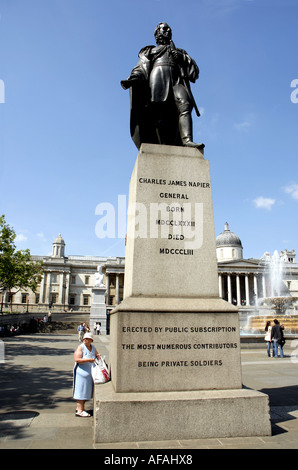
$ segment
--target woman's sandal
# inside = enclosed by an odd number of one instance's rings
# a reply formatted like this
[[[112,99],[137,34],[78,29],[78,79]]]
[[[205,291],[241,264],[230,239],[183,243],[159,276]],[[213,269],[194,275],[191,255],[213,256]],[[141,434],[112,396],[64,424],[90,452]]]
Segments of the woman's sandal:
[[[91,415],[84,410],[85,411],[78,412],[80,411],[76,411],[76,414],[75,415],[79,417],[90,417]]]

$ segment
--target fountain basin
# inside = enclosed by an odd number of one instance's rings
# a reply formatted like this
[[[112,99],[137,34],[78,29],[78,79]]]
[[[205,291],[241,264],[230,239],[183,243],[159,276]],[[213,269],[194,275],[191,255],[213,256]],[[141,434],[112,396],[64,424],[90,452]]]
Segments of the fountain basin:
[[[284,326],[284,336],[294,335],[298,335],[298,315],[278,315],[273,312],[271,314],[261,315],[251,315],[248,319],[246,327],[242,334],[247,335],[247,334],[256,335],[265,335],[265,326],[267,321],[271,321],[271,326],[273,326],[273,321],[275,318],[278,319],[279,323]]]

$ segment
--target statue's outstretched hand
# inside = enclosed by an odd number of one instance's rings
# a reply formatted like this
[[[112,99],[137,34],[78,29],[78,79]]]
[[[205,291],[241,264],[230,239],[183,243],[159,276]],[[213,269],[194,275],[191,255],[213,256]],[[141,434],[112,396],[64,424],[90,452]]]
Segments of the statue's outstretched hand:
[[[127,89],[134,85],[138,80],[137,78],[129,78],[125,80],[121,80],[121,84],[122,88],[126,90]]]
[[[123,89],[125,89],[125,90],[129,88],[131,85],[129,80],[121,80],[121,82],[120,82]]]

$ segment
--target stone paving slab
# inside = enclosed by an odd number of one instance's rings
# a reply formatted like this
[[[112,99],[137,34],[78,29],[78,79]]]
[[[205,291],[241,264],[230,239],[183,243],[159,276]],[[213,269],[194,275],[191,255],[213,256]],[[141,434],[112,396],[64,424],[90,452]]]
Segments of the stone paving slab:
[[[292,353],[290,341],[286,345],[284,359],[267,358],[265,348],[246,348],[241,351],[242,365],[242,381],[245,386],[268,394],[270,399],[272,430],[272,436],[256,437],[223,438],[119,443],[93,445],[93,418],[76,418],[75,413],[75,403],[72,399],[72,383],[73,353],[78,344],[77,335],[35,334],[5,338],[5,363],[0,365],[0,449],[100,449],[108,453],[114,450],[124,451],[167,450],[189,451],[197,449],[298,449],[298,365]],[[109,337],[100,336],[94,338],[96,348],[108,358],[109,350]],[[91,409],[93,405],[91,401],[86,406]]]

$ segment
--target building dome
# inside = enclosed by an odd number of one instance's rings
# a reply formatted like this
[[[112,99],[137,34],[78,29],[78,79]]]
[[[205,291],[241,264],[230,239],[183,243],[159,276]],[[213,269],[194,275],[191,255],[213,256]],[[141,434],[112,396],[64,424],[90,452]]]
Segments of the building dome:
[[[218,261],[225,261],[241,259],[243,258],[243,249],[241,241],[239,237],[234,233],[229,230],[229,226],[227,222],[225,224],[225,229],[222,233],[217,236],[216,241],[216,247],[217,257]]]
[[[216,245],[217,247],[224,246],[230,246],[241,247],[242,249],[242,244],[240,238],[234,233],[229,230],[229,226],[227,222],[225,224],[225,230],[221,234],[220,233],[216,239]]]
[[[55,244],[65,244],[64,240],[61,235],[60,233],[58,236],[54,241]]]
[[[57,258],[63,258],[65,255],[65,242],[60,233],[57,238],[54,240],[53,244],[53,248],[52,257]]]

